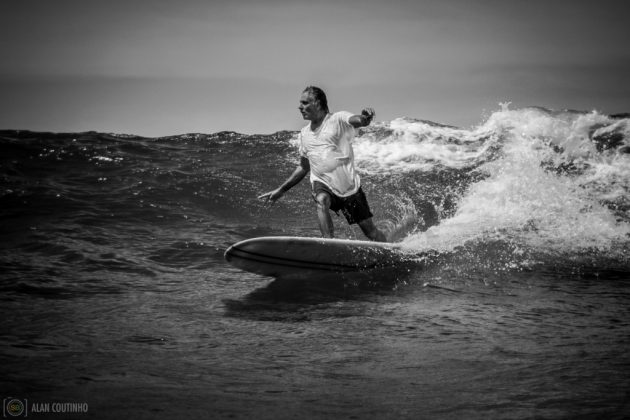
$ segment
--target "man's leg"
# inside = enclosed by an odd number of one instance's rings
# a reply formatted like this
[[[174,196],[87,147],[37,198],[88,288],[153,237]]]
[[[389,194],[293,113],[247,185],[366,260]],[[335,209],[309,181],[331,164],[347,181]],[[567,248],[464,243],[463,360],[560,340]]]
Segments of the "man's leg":
[[[329,194],[325,192],[319,191],[316,196],[317,208],[317,212],[320,230],[323,237],[332,238],[334,237],[334,227],[332,219],[329,211],[331,203],[331,198]]]
[[[365,235],[370,239],[374,241],[381,242],[387,242],[386,236],[376,227],[371,217],[358,222],[358,224]]]

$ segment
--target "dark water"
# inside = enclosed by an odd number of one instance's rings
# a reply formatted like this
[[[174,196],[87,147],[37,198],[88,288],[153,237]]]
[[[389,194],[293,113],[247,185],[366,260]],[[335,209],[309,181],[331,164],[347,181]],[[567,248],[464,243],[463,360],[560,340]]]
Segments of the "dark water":
[[[223,251],[237,240],[264,235],[317,236],[316,214],[306,181],[271,208],[256,200],[257,195],[277,186],[294,168],[297,152],[292,131],[268,136],[246,136],[229,132],[153,139],[96,133],[64,134],[1,131],[0,282],[2,305],[1,396],[27,401],[30,418],[392,418],[624,418],[630,415],[630,167],[628,119],[593,114],[553,113],[540,109],[495,112],[481,127],[468,131],[412,120],[394,120],[362,132],[354,147],[365,190],[379,225],[386,230],[410,212],[420,214],[420,222],[402,244],[414,252],[435,254],[429,263],[419,262],[404,273],[381,274],[370,281],[315,279],[299,283],[269,279],[239,271],[223,262]],[[87,402],[88,414],[35,413],[32,403]],[[335,217],[338,237],[362,238],[359,232]]]

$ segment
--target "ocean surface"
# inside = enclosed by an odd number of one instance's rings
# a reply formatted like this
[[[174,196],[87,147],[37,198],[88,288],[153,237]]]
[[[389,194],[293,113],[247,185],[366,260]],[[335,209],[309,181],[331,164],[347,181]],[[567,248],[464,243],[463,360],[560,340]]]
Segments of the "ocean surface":
[[[105,133],[45,133],[1,130],[0,199],[1,393],[5,415],[8,401],[20,400],[29,411],[28,418],[161,419],[333,419],[618,419],[630,417],[630,120],[627,115],[608,116],[595,112],[555,112],[540,108],[510,109],[505,106],[476,127],[462,129],[405,117],[362,128],[354,143],[357,166],[378,227],[387,230],[412,213],[419,219],[401,244],[413,256],[410,268],[364,281],[315,278],[302,282],[280,281],[240,271],[223,261],[224,249],[241,239],[271,235],[318,236],[316,212],[306,179],[272,206],[255,198],[282,183],[297,165],[296,131],[254,136],[228,132],[151,138]],[[88,413],[44,413],[46,403],[81,403]],[[363,239],[360,231],[334,216],[337,237]]]

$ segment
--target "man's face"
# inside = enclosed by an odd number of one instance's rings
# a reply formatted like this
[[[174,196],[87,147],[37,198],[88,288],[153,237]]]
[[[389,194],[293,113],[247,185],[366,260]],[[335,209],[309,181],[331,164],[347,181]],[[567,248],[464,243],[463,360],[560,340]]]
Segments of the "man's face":
[[[313,120],[318,115],[321,110],[320,107],[319,102],[315,101],[312,95],[308,92],[303,92],[300,99],[300,103],[299,108],[300,112],[305,120]]]

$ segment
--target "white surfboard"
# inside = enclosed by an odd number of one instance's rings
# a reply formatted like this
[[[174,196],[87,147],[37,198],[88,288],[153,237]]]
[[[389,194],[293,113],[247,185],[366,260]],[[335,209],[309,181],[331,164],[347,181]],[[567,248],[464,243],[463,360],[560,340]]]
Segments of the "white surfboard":
[[[353,240],[297,237],[282,236],[280,237],[262,237],[245,240],[237,243],[228,248],[225,253],[225,258],[230,264],[243,270],[267,276],[279,278],[303,278],[320,275],[358,273],[397,267],[408,259],[408,255],[402,251],[399,244]]]

